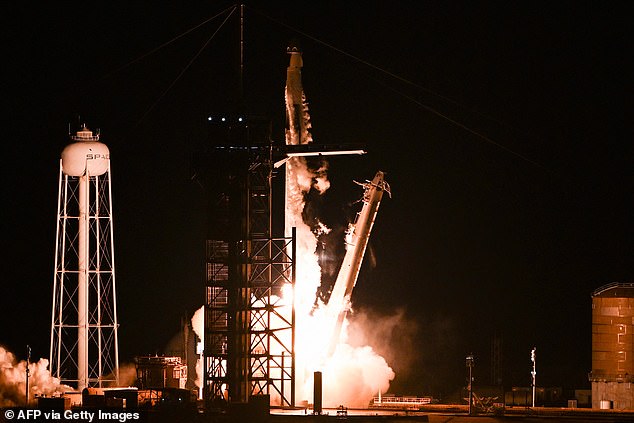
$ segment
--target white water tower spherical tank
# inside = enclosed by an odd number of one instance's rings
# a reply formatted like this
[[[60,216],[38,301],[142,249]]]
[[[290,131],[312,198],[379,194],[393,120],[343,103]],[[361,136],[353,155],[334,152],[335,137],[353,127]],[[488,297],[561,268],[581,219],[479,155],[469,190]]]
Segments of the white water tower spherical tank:
[[[109,163],[109,150],[107,146],[99,141],[99,137],[83,126],[81,130],[77,132],[77,135],[72,137],[75,142],[65,147],[61,155],[63,173],[70,176],[82,176],[86,174],[92,176],[102,175],[108,171]]]

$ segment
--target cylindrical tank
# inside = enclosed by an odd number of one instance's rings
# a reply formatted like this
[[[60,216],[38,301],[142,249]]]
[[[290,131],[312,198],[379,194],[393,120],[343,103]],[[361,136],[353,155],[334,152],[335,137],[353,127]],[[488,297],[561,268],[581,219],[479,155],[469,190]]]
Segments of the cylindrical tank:
[[[603,408],[630,409],[634,408],[634,391],[631,386],[634,381],[634,283],[612,283],[596,290],[592,295],[592,370],[589,378],[592,383],[592,398],[593,408]]]
[[[634,284],[617,283],[604,286],[595,291],[592,296],[592,378],[608,381],[616,381],[625,382],[634,381],[634,337]]]
[[[99,141],[99,136],[94,134],[84,125],[77,135],[72,137],[74,142],[65,147],[61,154],[62,162],[62,169],[65,174],[71,176],[82,176],[85,174],[92,176],[103,175],[108,170],[109,162],[109,150],[107,146]]]

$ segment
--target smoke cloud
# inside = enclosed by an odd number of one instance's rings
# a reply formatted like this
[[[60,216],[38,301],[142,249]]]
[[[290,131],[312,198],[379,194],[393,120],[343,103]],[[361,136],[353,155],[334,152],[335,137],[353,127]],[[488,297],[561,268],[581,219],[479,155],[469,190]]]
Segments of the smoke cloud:
[[[348,343],[353,346],[372,345],[377,352],[392,364],[393,370],[403,377],[411,369],[419,354],[416,346],[419,335],[419,327],[417,322],[407,317],[406,310],[402,308],[387,314],[365,309],[353,310],[347,330]]]
[[[204,342],[204,305],[195,312],[191,319],[192,327],[193,331],[202,342]],[[196,363],[196,374],[195,385],[200,388],[203,384],[204,366],[203,360],[198,357]]]
[[[26,398],[26,376],[27,362],[24,360],[18,362],[14,354],[0,346],[0,407],[8,407],[24,405]],[[28,367],[30,371],[29,382],[29,393],[30,403],[34,402],[35,397],[40,396],[49,396],[73,389],[65,385],[61,385],[59,379],[52,377],[48,369],[48,360],[42,358],[39,361],[30,363]]]
[[[319,370],[323,375],[323,405],[329,407],[344,405],[350,407],[367,407],[372,398],[380,392],[386,392],[395,375],[385,358],[376,352],[368,341],[373,341],[375,337],[357,335],[355,346],[346,341],[345,334],[332,355],[327,349],[329,340],[334,334],[323,332],[335,326],[331,324],[333,312],[323,303],[331,288],[324,286],[324,276],[336,279],[341,251],[328,251],[325,242],[319,242],[333,232],[320,218],[320,197],[329,186],[327,179],[327,166],[322,166],[315,171],[306,167],[306,162],[298,160],[289,166],[287,177],[287,203],[286,212],[287,226],[297,227],[296,288],[296,364],[297,399],[310,401],[313,389],[313,372]],[[361,331],[362,327],[358,326],[347,331]],[[334,231],[341,237],[345,231]],[[331,266],[325,269],[320,266],[327,263]],[[325,285],[331,285],[331,281],[327,280]]]
[[[119,366],[119,386],[135,386],[137,380],[136,365],[131,363],[124,363]]]
[[[324,395],[323,402],[325,406],[334,407],[340,405],[358,408],[368,406],[372,398],[377,395],[379,390],[384,393],[389,389],[390,381],[394,379],[395,374],[384,358],[376,353],[371,346],[353,347],[347,344],[340,344],[334,354],[324,368],[323,380],[324,384]]]

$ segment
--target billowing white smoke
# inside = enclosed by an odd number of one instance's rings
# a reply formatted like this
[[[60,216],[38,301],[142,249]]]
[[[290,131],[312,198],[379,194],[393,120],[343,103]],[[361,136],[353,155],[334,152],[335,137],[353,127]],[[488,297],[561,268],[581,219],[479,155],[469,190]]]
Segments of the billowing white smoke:
[[[312,187],[322,193],[329,187],[325,166],[317,172],[310,172],[304,159],[295,158],[287,163],[287,204],[286,211],[287,227],[295,225],[297,234],[296,259],[296,375],[297,399],[311,402],[313,391],[313,371],[323,371],[323,404],[327,407],[335,407],[342,404],[351,407],[366,407],[374,396],[380,391],[386,392],[395,375],[385,359],[375,352],[371,347],[366,345],[354,347],[346,343],[346,333],[333,354],[329,356],[328,343],[333,334],[323,332],[334,325],[327,324],[331,311],[322,303],[315,304],[316,292],[321,282],[321,271],[316,253],[317,236],[303,220],[302,215],[305,195]],[[319,233],[326,233],[330,230],[321,222],[317,224]]]
[[[311,401],[313,389],[313,372],[319,370],[323,372],[323,406],[337,406],[341,404],[353,407],[365,407],[379,390],[386,392],[395,375],[385,360],[369,346],[352,347],[345,342],[345,336],[332,355],[328,349],[332,333],[324,333],[335,325],[328,324],[334,313],[322,303],[315,304],[316,294],[321,282],[321,270],[316,252],[319,233],[327,233],[330,229],[318,222],[315,234],[303,219],[306,195],[312,188],[322,195],[330,186],[327,175],[327,164],[324,160],[320,169],[310,170],[303,157],[292,157],[286,164],[286,236],[290,236],[291,227],[296,227],[296,283],[295,290],[296,324],[296,398],[300,401]],[[306,98],[301,83],[301,60],[292,56],[287,75],[286,98],[287,117],[289,125],[286,132],[286,145],[308,144],[312,142],[310,118]],[[335,310],[335,317],[340,310]],[[298,107],[301,98],[301,109]]]
[[[385,360],[368,345],[353,347],[346,342],[345,330],[340,343],[330,356],[328,348],[332,333],[323,333],[333,325],[324,324],[324,319],[329,317],[324,303],[315,303],[317,291],[321,283],[321,270],[316,252],[319,233],[327,233],[330,229],[317,221],[316,235],[303,220],[305,196],[312,188],[322,195],[330,186],[327,175],[327,164],[325,160],[319,169],[311,170],[303,157],[291,157],[286,163],[286,174],[285,225],[286,237],[290,236],[291,228],[296,227],[296,282],[294,291],[295,311],[296,400],[298,404],[304,401],[312,402],[314,371],[323,371],[323,406],[335,407],[341,404],[351,407],[365,407],[379,391],[386,392],[395,374]],[[309,131],[311,127],[307,101],[302,88],[300,75],[301,59],[297,56],[291,56],[291,65],[287,71],[286,104],[289,127],[286,132],[286,145],[306,144],[313,141]],[[193,330],[201,340],[204,335],[204,312],[202,307],[192,317]],[[197,363],[197,385],[200,386],[203,373],[202,362]],[[290,310],[292,294],[285,292],[282,300]],[[290,339],[283,339],[284,345],[290,345]],[[277,354],[281,352],[272,347],[271,353]],[[272,395],[272,405],[278,402]],[[277,333],[279,337],[284,338],[283,333]]]
[[[194,332],[202,342],[204,339],[204,306],[196,311],[192,317],[191,321],[192,325],[192,328]],[[198,388],[202,387],[204,371],[203,366],[203,362],[199,357],[196,362],[196,375],[195,384]]]
[[[18,362],[14,354],[0,346],[0,407],[7,407],[24,405],[26,397],[26,376],[27,362],[23,360]],[[59,379],[53,378],[48,370],[48,360],[42,358],[36,362],[30,363],[28,367],[30,371],[29,382],[29,396],[31,404],[34,401],[35,397],[44,395],[49,396],[73,389],[69,386],[61,385]]]
[[[313,390],[313,371],[323,371],[323,405],[327,407],[335,407],[341,404],[351,407],[366,407],[374,396],[380,391],[384,393],[388,390],[390,382],[396,375],[385,359],[366,343],[358,343],[359,339],[371,340],[370,336],[364,334],[364,328],[358,325],[354,327],[354,346],[347,342],[348,325],[345,321],[342,340],[332,355],[328,356],[328,341],[333,335],[324,331],[333,325],[323,324],[327,316],[327,307],[320,302],[315,306],[316,293],[321,281],[321,271],[316,253],[317,237],[320,233],[327,233],[330,229],[318,221],[316,234],[303,222],[304,194],[317,185],[328,188],[325,168],[320,169],[319,173],[310,172],[303,158],[294,157],[286,163],[290,168],[287,188],[286,217],[296,228],[297,239],[296,252],[297,276],[295,290],[296,328],[296,396],[298,404],[302,401],[312,402]],[[204,334],[204,310],[201,306],[192,316],[192,328],[202,341]],[[196,385],[201,386],[203,373],[203,363],[198,359],[196,369]],[[290,295],[285,295],[284,301],[290,306]],[[278,400],[272,396],[272,403]],[[284,341],[289,343],[290,339]]]
[[[387,392],[391,381],[395,376],[394,372],[383,357],[376,352],[372,347],[367,345],[355,346],[348,344],[345,330],[341,341],[332,355],[327,354],[329,334],[320,333],[319,329],[327,326],[322,324],[323,316],[322,310],[318,310],[306,320],[312,327],[304,333],[309,340],[304,339],[305,344],[297,345],[298,365],[297,390],[297,398],[311,402],[313,394],[313,371],[322,371],[323,403],[324,407],[335,407],[341,405],[359,408],[367,407],[372,397],[377,395],[379,391],[383,393]],[[298,325],[297,329],[300,333],[305,330]],[[357,327],[357,331],[363,330]]]

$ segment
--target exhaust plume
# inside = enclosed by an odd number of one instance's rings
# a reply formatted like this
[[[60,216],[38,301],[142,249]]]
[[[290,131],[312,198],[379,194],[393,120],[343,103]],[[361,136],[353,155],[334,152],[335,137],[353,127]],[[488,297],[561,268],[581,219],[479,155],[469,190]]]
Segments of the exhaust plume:
[[[204,306],[202,306],[194,313],[191,319],[192,327],[194,332],[200,340],[200,342],[204,342]],[[203,360],[201,360],[199,356],[197,356],[196,365],[196,374],[195,385],[200,388],[203,384],[204,366]]]

